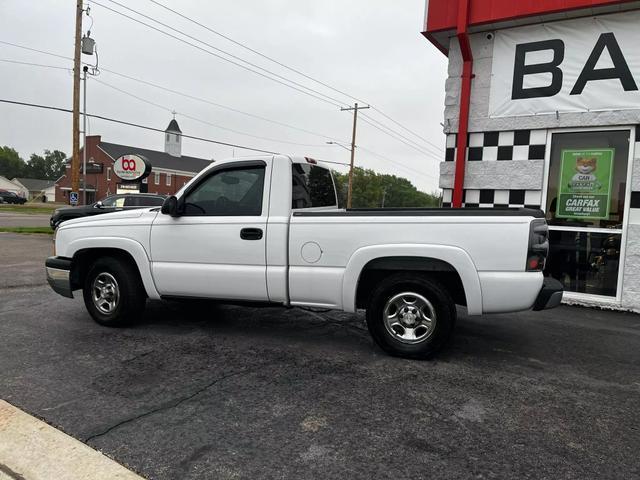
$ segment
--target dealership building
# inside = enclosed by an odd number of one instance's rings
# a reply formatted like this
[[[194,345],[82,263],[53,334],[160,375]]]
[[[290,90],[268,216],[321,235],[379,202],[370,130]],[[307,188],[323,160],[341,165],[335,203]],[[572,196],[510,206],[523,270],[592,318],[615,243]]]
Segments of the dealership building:
[[[160,151],[108,142],[103,141],[100,135],[87,136],[86,145],[80,152],[81,185],[79,195],[80,204],[85,189],[82,185],[82,161],[85,147],[87,150],[86,200],[89,204],[112,194],[125,193],[153,193],[170,195],[174,194],[199,172],[212,162],[211,160],[182,155],[182,143],[183,135],[177,122],[173,118],[164,132],[164,150]],[[71,181],[71,160],[66,164],[66,173],[56,182],[55,195],[56,202],[70,203]],[[118,167],[123,161],[126,167],[136,165],[143,168],[139,175],[131,176],[130,172]]]
[[[640,311],[640,48],[640,2],[612,0],[549,0],[533,2],[506,0],[428,0],[424,36],[449,59],[443,122],[446,139],[446,157],[440,165],[440,186],[443,190],[443,206],[465,207],[526,206],[544,209],[550,228],[550,255],[545,273],[564,283],[566,301],[622,309]],[[508,239],[496,239],[496,249]]]

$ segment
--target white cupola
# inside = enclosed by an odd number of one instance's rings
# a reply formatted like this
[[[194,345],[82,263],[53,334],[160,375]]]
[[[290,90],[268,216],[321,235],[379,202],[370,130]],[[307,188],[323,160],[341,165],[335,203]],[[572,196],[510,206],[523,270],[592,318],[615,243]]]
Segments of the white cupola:
[[[182,133],[177,122],[174,117],[171,121],[165,131],[165,152],[175,157],[181,157],[181,141]]]

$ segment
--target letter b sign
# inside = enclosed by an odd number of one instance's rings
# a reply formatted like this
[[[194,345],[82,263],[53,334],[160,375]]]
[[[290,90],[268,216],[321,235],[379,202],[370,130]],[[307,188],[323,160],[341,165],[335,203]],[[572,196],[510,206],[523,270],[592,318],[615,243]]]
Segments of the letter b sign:
[[[512,95],[512,100],[540,97],[550,97],[556,95],[561,91],[563,82],[563,73],[559,66],[564,61],[565,45],[563,41],[559,39],[548,40],[516,45],[513,82]],[[546,73],[551,74],[551,81],[548,86],[524,88],[524,76],[537,73]],[[553,58],[550,62],[526,65],[526,57],[527,53],[535,52],[548,50],[553,52]]]

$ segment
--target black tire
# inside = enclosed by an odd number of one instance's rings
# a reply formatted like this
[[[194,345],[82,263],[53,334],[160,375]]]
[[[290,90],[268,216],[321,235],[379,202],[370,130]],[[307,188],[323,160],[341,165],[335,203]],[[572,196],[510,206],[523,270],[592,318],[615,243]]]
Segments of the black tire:
[[[128,261],[111,257],[104,257],[96,260],[90,269],[86,277],[83,289],[83,294],[85,306],[92,317],[98,324],[111,327],[120,327],[129,325],[142,316],[146,302],[146,295],[137,268]],[[107,294],[104,302],[98,302],[103,304],[102,311],[93,300],[94,288],[94,283],[99,276],[99,283],[107,288]],[[113,278],[118,291],[117,300],[110,303],[114,296],[108,296],[109,284]],[[104,311],[106,306],[113,306],[111,312]]]
[[[376,343],[386,352],[394,356],[416,359],[428,359],[441,350],[450,338],[453,332],[457,315],[455,304],[446,289],[435,280],[425,275],[409,273],[398,273],[390,276],[378,284],[371,294],[366,314],[367,325],[370,333]],[[405,328],[399,317],[389,323],[396,322],[395,326],[387,326],[385,308],[390,301],[388,313],[393,314],[396,303],[400,302],[404,304],[404,299],[410,299],[411,295],[400,295],[404,293],[414,293],[423,298],[415,300],[415,305],[419,306],[423,299],[427,300],[424,310],[435,313],[435,322],[426,327],[421,325],[414,329]],[[412,315],[408,322],[419,321],[420,317],[414,319],[412,314],[416,312],[406,305],[398,314],[403,316],[407,313]],[[406,337],[408,331],[414,332],[414,339],[402,339],[403,333]],[[390,302],[396,297],[396,302]]]

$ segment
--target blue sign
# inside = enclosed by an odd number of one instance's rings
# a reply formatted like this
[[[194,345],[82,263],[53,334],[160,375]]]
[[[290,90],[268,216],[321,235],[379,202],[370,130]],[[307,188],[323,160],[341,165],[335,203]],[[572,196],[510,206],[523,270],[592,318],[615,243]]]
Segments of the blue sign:
[[[69,196],[70,202],[71,205],[76,206],[78,203],[78,192],[70,192]]]

